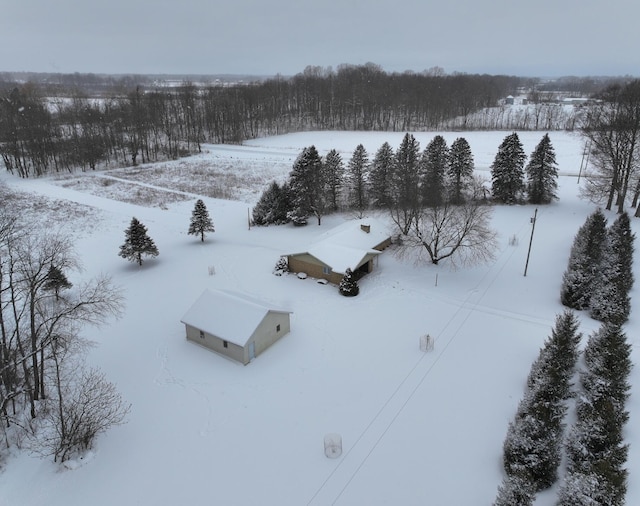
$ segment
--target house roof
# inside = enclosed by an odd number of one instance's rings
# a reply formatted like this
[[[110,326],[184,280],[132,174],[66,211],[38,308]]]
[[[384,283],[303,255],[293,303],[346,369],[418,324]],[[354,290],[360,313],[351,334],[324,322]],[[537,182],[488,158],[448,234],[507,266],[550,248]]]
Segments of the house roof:
[[[381,222],[375,219],[366,218],[348,221],[326,232],[310,245],[307,251],[295,253],[292,255],[305,254],[311,255],[338,273],[344,273],[348,267],[354,270],[362,264],[367,257],[380,254],[380,251],[373,249],[389,239],[390,235],[387,231],[387,227]],[[362,226],[368,227],[369,232],[363,230]]]
[[[291,312],[282,309],[266,305],[265,303],[244,294],[228,291],[209,289],[205,289],[200,296],[182,318],[181,322],[240,346],[245,346],[247,342],[258,326],[269,312],[286,313]]]

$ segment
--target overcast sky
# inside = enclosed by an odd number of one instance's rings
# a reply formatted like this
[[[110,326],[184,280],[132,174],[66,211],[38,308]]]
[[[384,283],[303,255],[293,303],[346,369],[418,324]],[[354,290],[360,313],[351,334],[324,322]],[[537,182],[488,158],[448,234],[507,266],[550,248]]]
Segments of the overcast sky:
[[[146,74],[213,74],[294,75],[309,65],[324,67],[371,62],[381,65],[386,71],[421,71],[438,65],[448,72],[506,74],[527,76],[590,75],[640,75],[640,3],[636,0],[440,0],[173,0],[1,0],[0,5],[0,71],[15,71]]]

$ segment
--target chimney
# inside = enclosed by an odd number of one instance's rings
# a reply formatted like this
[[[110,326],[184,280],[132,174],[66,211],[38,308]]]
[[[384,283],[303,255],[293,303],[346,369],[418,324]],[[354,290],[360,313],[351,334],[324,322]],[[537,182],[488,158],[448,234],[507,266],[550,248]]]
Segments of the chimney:
[[[370,225],[366,225],[362,224],[360,226],[361,230],[367,233],[370,233]]]

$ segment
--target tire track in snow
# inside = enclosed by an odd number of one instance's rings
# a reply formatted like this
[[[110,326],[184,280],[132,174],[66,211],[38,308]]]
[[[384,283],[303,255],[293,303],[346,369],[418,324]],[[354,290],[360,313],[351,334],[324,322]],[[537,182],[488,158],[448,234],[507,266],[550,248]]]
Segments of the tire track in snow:
[[[504,248],[497,259],[465,297],[435,340],[437,355],[422,353],[415,363],[348,450],[341,457],[336,465],[309,500],[306,506],[336,504],[397,419],[436,366],[471,316],[478,311],[526,321],[547,326],[550,323],[531,316],[489,308],[480,304],[499,276],[516,252],[517,248]],[[519,231],[518,235],[522,235],[525,225]]]

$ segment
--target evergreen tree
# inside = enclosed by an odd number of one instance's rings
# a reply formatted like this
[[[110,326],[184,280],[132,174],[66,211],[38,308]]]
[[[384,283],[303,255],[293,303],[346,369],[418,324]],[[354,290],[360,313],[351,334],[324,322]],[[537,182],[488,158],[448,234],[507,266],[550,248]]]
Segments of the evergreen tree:
[[[159,252],[153,240],[147,234],[147,229],[140,221],[133,217],[129,226],[125,231],[125,242],[120,247],[119,256],[130,261],[134,261],[141,265],[143,261],[143,255],[147,255],[153,257],[158,256]]]
[[[310,215],[315,215],[319,226],[325,209],[325,196],[323,192],[324,185],[323,176],[323,163],[314,145],[303,149],[297,158],[290,174],[289,184],[291,199],[291,209],[288,214],[288,218],[297,226],[306,225]]]
[[[532,506],[535,495],[535,490],[530,480],[526,477],[515,475],[510,475],[505,478],[499,488],[497,497],[492,506]]]
[[[423,205],[431,207],[437,207],[441,205],[446,198],[445,191],[445,180],[449,167],[449,149],[445,140],[442,136],[436,135],[427,146],[421,157],[420,163],[421,181],[420,179],[421,199]]]
[[[273,181],[263,192],[252,211],[252,223],[259,226],[271,224],[269,217],[275,206],[277,192],[279,192],[280,188],[277,182]]]
[[[350,297],[353,296],[357,296],[359,292],[359,288],[358,283],[351,269],[347,268],[339,286],[339,292],[341,295]]]
[[[527,175],[527,190],[529,202],[533,204],[547,204],[557,198],[556,190],[557,186],[558,171],[556,161],[555,153],[548,134],[545,134],[531,155],[525,170]]]
[[[514,420],[510,425],[503,449],[505,470],[508,476],[526,478],[536,491],[550,487],[557,479],[557,472],[560,463],[563,431],[564,427],[563,422],[567,408],[565,401],[570,397],[570,381],[574,373],[577,360],[580,337],[577,319],[573,313],[567,311],[562,315],[558,316],[550,337],[546,341],[537,359],[532,365],[527,381],[527,389]]]
[[[190,223],[188,231],[188,235],[193,235],[200,236],[202,242],[204,242],[205,232],[214,232],[215,230],[212,219],[210,217],[206,206],[202,200],[198,199],[193,209]]]
[[[46,276],[46,280],[44,285],[44,289],[53,291],[57,301],[59,298],[59,293],[61,289],[70,289],[73,285],[68,280],[65,274],[57,266],[51,265],[48,271]]]
[[[524,164],[526,157],[521,143],[517,134],[515,132],[505,137],[491,166],[492,186],[492,192],[495,199],[503,203],[510,204],[516,203],[521,197],[521,195],[524,190]]]
[[[323,163],[326,198],[329,207],[332,211],[337,212],[340,206],[340,200],[345,174],[344,165],[340,154],[334,148],[327,153]]]
[[[362,214],[368,206],[368,192],[369,166],[368,155],[363,145],[359,144],[356,148],[348,164],[349,196],[349,207],[355,210]]]
[[[589,473],[585,474],[577,471],[568,473],[559,490],[556,506],[599,506],[607,504],[608,491],[604,489],[600,478],[597,474]]]
[[[549,487],[557,480],[557,471],[561,456],[561,434],[549,427],[538,413],[544,408],[542,404],[526,405],[530,402],[526,398],[521,404],[516,420],[510,424],[503,448],[504,465],[507,475],[512,476],[528,477],[537,492]]]
[[[264,191],[260,198],[254,207],[252,213],[252,219],[254,224],[258,225],[283,224],[288,222],[287,213],[290,211],[289,192],[286,182],[280,187],[277,182],[273,181]]]
[[[630,358],[631,348],[619,325],[605,324],[591,335],[584,352],[584,361],[585,369],[581,376],[582,393],[578,398],[576,409],[576,422],[569,432],[566,443],[567,467],[568,476],[564,486],[559,493],[561,498],[567,496],[577,483],[589,482],[598,484],[596,493],[588,486],[588,497],[595,499],[594,504],[623,505],[625,501],[627,472],[624,467],[628,453],[628,445],[624,444],[623,433],[624,424],[628,421],[628,413],[624,408],[629,395],[630,386],[628,380],[632,365]]]
[[[391,179],[394,168],[395,156],[393,149],[388,142],[385,142],[376,153],[372,165],[370,173],[370,193],[372,205],[378,208],[388,208],[391,203]]]
[[[611,226],[609,230],[609,242],[617,263],[619,274],[619,285],[622,290],[628,294],[632,288],[634,280],[633,271],[633,258],[635,234],[631,231],[630,219],[628,213],[623,211],[617,218]]]
[[[420,210],[419,191],[418,192],[419,180],[418,168],[419,164],[419,143],[411,134],[406,133],[401,144],[396,152],[394,168],[391,179],[391,214],[393,220],[399,228],[402,234],[407,235]]]
[[[449,193],[449,197],[453,204],[458,204],[464,202],[464,195],[472,183],[473,178],[474,162],[473,156],[469,144],[465,138],[460,137],[453,142],[450,149],[449,158],[448,181]]]
[[[607,231],[608,240],[605,245],[601,268],[598,271],[596,281],[590,301],[591,317],[599,321],[621,324],[627,322],[631,309],[631,305],[629,293],[633,284],[632,264],[634,247],[633,242],[635,237],[631,230],[628,213],[622,212]]]
[[[601,210],[597,209],[585,222],[577,232],[571,250],[567,269],[563,276],[561,291],[561,301],[563,305],[575,309],[585,309],[589,307],[590,301],[600,268],[607,238],[606,219]]]

